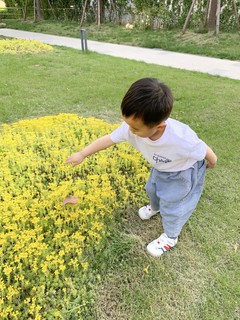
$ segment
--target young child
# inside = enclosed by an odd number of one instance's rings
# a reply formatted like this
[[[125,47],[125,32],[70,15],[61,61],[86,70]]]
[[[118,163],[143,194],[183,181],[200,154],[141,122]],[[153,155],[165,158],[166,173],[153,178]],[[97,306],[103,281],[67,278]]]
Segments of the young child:
[[[177,244],[178,237],[184,225],[188,221],[198,202],[202,192],[206,168],[213,168],[217,162],[217,157],[210,147],[206,143],[199,139],[196,133],[186,125],[169,117],[173,104],[173,97],[169,88],[158,80],[153,78],[144,78],[133,83],[123,98],[121,105],[122,116],[124,121],[121,126],[111,133],[98,139],[82,150],[69,157],[66,161],[74,166],[79,164],[90,155],[121,142],[127,141],[135,148],[140,151],[145,158],[152,166],[151,173],[145,187],[150,203],[140,208],[138,213],[141,220],[147,220],[157,213],[161,214],[164,233],[147,245],[147,251],[154,257],[160,256]]]

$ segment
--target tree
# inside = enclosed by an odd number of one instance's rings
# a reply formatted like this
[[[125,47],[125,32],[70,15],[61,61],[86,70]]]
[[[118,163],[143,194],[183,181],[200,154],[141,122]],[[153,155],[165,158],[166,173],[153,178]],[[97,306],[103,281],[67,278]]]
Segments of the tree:
[[[209,4],[208,13],[208,17],[207,21],[208,31],[215,31],[216,27],[217,7],[218,9],[218,0],[210,0]]]
[[[104,4],[104,0],[97,0],[97,25],[100,26],[100,24],[104,22],[105,9]]]
[[[34,0],[34,21],[38,21],[42,19],[41,8],[40,4],[40,0]]]
[[[220,21],[221,1],[222,0],[208,0],[205,11],[204,24],[204,26],[207,26],[208,33],[213,31],[216,32],[217,36],[219,32]],[[183,27],[182,32],[184,35],[188,23],[196,2],[196,0],[192,0],[192,3]],[[237,17],[236,15],[236,19],[238,19]],[[233,1],[235,4],[234,0]]]

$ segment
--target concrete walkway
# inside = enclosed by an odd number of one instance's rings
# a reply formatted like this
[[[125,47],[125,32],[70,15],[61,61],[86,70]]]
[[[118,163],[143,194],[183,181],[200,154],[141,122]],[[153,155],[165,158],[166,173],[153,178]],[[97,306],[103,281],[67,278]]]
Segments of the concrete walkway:
[[[122,45],[106,43],[87,40],[88,49],[91,51],[112,56],[146,62],[147,63],[187,70],[196,71],[229,78],[237,80],[240,80],[240,61],[233,61],[225,59],[220,59],[194,55],[190,54],[179,53],[157,49],[151,49]],[[45,34],[2,28],[4,29],[0,29],[0,35],[9,37],[33,40],[37,40],[49,44],[69,47],[81,50],[81,43],[80,39]]]

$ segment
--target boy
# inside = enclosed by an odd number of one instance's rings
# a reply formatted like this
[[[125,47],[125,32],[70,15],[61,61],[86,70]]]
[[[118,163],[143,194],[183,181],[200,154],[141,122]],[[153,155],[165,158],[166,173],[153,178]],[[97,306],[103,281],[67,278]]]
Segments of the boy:
[[[121,126],[110,134],[101,137],[81,151],[74,154],[67,159],[65,163],[70,163],[74,166],[79,164],[88,156],[92,154],[121,142],[127,141],[140,152],[153,167],[145,188],[150,201],[149,205],[140,208],[138,213],[141,220],[147,220],[157,213],[161,214],[164,233],[147,245],[147,251],[154,257],[160,256],[177,244],[178,237],[184,225],[188,221],[198,202],[202,192],[206,167],[213,168],[217,162],[217,157],[210,147],[197,137],[196,133],[186,125],[176,120],[169,118],[173,104],[173,98],[170,89],[158,80],[153,78],[144,78],[134,82],[123,98],[121,105],[122,116],[124,121]]]

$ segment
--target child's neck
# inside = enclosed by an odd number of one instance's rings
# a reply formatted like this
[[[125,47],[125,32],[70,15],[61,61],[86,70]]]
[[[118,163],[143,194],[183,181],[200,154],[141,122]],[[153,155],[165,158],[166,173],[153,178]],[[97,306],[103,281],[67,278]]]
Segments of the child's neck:
[[[159,139],[160,139],[164,132],[166,128],[166,124],[164,122],[164,125],[159,126],[157,131],[150,137],[149,138],[150,140],[155,141]]]

